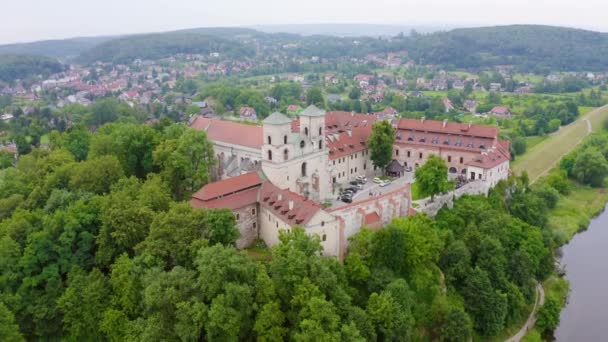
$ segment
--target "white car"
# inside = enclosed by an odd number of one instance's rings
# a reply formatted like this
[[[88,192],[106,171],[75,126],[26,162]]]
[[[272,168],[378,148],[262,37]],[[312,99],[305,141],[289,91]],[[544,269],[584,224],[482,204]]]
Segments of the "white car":
[[[360,175],[356,177],[356,179],[361,181],[365,183],[367,183],[367,177],[363,175]]]
[[[393,182],[386,180],[388,181],[384,181],[379,184],[381,188],[382,187],[385,187],[391,184]]]
[[[380,177],[376,177],[373,179],[373,183],[378,184],[380,184],[384,182],[384,181],[379,178]]]

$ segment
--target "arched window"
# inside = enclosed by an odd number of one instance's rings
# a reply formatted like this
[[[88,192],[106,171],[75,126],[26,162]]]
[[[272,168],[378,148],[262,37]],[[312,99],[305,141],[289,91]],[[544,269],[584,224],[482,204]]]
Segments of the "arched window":
[[[318,143],[319,149],[320,151],[323,147],[322,139],[321,141],[320,139]]]
[[[271,136],[268,136],[267,139],[269,145],[272,144],[271,140]]]
[[[272,160],[272,152],[270,149],[268,152],[268,160]]]
[[[288,153],[289,153],[288,149],[284,149],[284,154],[283,152],[284,156],[284,160],[287,161],[289,157],[288,158]]]
[[[301,174],[304,178],[306,176],[307,172],[307,166],[306,162],[304,162],[301,167]]]
[[[284,138],[284,144],[287,144],[287,135],[285,135]]]
[[[305,142],[302,140],[300,143],[300,148],[304,148],[305,146]]]
[[[322,127],[319,127],[319,135],[322,135]]]
[[[307,128],[306,126],[304,131],[306,136],[308,136],[308,126]]]

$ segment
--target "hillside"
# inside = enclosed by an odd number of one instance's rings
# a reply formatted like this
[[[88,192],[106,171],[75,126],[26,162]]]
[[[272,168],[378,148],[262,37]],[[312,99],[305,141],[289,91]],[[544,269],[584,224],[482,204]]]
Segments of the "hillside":
[[[92,37],[88,38],[76,38],[60,40],[49,40],[26,43],[18,43],[14,44],[0,45],[0,54],[17,54],[40,55],[56,58],[66,58],[78,56],[80,54],[84,51],[91,48],[96,45],[112,39],[112,37]]]
[[[0,80],[3,81],[9,82],[16,79],[22,79],[41,74],[46,75],[59,72],[63,70],[64,66],[52,58],[41,56],[28,55],[8,54],[0,55]]]
[[[608,70],[608,34],[583,30],[558,27],[527,25],[514,25],[509,26],[457,29],[445,32],[413,36],[405,40],[411,56],[426,63],[453,65],[457,67],[472,68],[483,66],[506,64],[519,65],[522,69],[531,70],[542,68],[556,70],[572,71],[583,70]]]
[[[172,33],[139,35],[116,39],[100,44],[82,53],[78,58],[78,62],[89,63],[97,61],[121,63],[130,62],[135,59],[158,59],[181,53],[203,53],[217,52],[233,56],[253,53],[253,49],[234,41],[218,37],[193,33],[176,32]]]

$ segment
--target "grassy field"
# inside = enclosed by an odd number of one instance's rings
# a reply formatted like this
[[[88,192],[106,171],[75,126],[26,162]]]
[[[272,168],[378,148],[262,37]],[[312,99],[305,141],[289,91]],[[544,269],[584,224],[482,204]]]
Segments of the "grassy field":
[[[524,170],[526,170],[532,182],[536,180],[555,165],[561,158],[579,144],[582,139],[588,134],[588,129],[586,119],[590,122],[594,131],[601,129],[602,121],[608,118],[608,105],[589,112],[570,125],[563,127],[557,132],[528,150],[525,154],[521,156],[512,164],[512,168],[515,173],[519,174]]]
[[[566,241],[570,240],[575,233],[588,227],[590,220],[603,210],[608,199],[608,193],[605,189],[599,188],[592,188],[588,186],[576,185],[568,196],[561,196],[556,207],[550,211],[548,219],[548,227],[559,234]]]

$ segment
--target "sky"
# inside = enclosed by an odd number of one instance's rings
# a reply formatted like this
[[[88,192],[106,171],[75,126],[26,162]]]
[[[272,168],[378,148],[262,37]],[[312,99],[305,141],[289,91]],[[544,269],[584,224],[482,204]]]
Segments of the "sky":
[[[240,26],[279,24],[362,23],[368,24],[473,26],[513,24],[544,24],[584,28],[608,32],[608,0],[143,0],[0,0],[0,44],[75,37],[153,32],[199,27]]]

